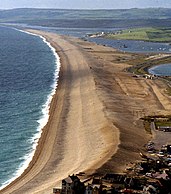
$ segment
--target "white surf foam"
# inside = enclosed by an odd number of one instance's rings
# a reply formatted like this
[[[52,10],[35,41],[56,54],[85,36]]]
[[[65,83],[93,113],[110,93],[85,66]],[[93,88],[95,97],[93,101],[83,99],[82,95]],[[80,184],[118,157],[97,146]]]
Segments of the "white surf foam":
[[[54,80],[52,85],[51,86],[51,91],[49,95],[47,96],[47,100],[45,104],[42,107],[42,117],[37,121],[39,124],[37,131],[29,141],[31,141],[32,147],[29,153],[24,156],[23,156],[22,160],[24,160],[24,162],[20,164],[20,165],[16,171],[12,176],[12,178],[3,183],[4,184],[0,187],[0,191],[12,182],[22,174],[29,165],[32,160],[35,153],[38,142],[41,136],[43,127],[47,124],[49,118],[49,114],[50,104],[54,95],[56,91],[58,81],[60,68],[61,64],[60,63],[60,58],[55,49],[43,36],[32,33],[14,28],[16,30],[31,35],[40,37],[43,41],[43,42],[49,46],[53,53],[55,57],[55,62],[56,66],[54,76]]]

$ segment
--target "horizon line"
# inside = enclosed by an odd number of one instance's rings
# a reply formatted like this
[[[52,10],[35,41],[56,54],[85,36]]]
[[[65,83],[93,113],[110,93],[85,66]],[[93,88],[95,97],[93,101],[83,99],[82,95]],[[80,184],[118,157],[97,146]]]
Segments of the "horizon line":
[[[139,9],[171,9],[171,7],[140,7],[124,8],[49,8],[41,7],[43,8],[39,7],[15,7],[17,8],[13,7],[15,8],[1,8],[0,11],[14,10],[19,9],[35,9],[50,10],[48,9],[53,10],[74,10],[72,11],[77,10],[91,10],[89,11],[93,10],[91,11],[100,10],[124,10]]]

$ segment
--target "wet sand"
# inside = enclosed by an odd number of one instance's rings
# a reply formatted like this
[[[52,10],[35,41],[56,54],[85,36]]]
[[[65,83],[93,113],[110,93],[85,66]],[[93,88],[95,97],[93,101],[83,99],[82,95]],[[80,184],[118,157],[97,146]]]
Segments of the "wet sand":
[[[138,57],[138,55],[122,53],[107,47],[101,46],[78,39],[40,31],[30,30],[31,32],[42,35],[47,39],[56,50],[60,57],[61,61],[61,68],[58,87],[52,101],[50,111],[50,117],[48,123],[43,130],[41,138],[34,157],[31,163],[24,173],[15,181],[3,190],[0,193],[7,194],[11,193],[16,194],[43,194],[52,193],[53,187],[60,186],[60,180],[71,174],[81,172],[86,172],[87,176],[93,173],[119,172],[123,171],[127,163],[139,159],[139,152],[150,137],[145,131],[142,122],[141,117],[156,113],[168,114],[171,108],[170,99],[163,91],[165,88],[165,84],[159,80],[149,80],[142,78],[133,78],[131,74],[125,71],[125,68],[129,66],[126,61],[130,58],[134,57]]]

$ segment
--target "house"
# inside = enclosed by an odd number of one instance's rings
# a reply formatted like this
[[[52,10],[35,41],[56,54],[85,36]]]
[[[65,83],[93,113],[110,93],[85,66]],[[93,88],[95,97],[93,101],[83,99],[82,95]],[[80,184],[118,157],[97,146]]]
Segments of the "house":
[[[102,189],[101,185],[92,185],[93,188],[92,193],[93,194],[101,194],[102,190]]]
[[[62,180],[62,189],[61,194],[77,194],[84,193],[85,189],[84,183],[82,183],[78,177],[74,175],[70,176],[68,176],[68,177]]]
[[[80,180],[77,176],[73,175],[69,177],[72,179],[71,189],[72,187],[73,194],[79,194],[83,193],[84,194],[85,188],[85,187],[84,183],[80,181]]]
[[[102,192],[102,180],[99,178],[93,178],[91,182],[91,183],[88,184],[85,189],[85,193],[83,194],[101,194]]]
[[[92,194],[93,193],[93,189],[91,185],[92,184],[88,184],[85,189],[85,194]]]
[[[73,182],[71,178],[72,177],[68,177],[62,180],[62,189],[61,194],[73,194],[71,186],[72,186],[72,182]]]

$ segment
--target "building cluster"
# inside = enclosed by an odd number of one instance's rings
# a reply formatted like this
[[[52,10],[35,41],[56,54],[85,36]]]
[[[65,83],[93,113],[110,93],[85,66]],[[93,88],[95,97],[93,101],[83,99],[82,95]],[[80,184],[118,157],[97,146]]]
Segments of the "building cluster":
[[[88,36],[91,38],[103,37],[105,34],[105,32],[100,32],[93,34],[89,34]]]
[[[150,154],[146,155],[142,153],[140,153],[142,160],[135,163],[131,163],[127,167],[125,173],[121,174],[107,174],[103,176],[90,178],[83,181],[79,179],[80,175],[82,180],[85,174],[82,174],[69,176],[62,180],[62,184],[61,188],[53,188],[53,194],[133,194],[131,193],[138,194],[171,194],[171,145],[163,145],[159,151],[152,155]],[[148,145],[150,146],[154,146],[151,141]]]
[[[154,121],[154,126],[155,130],[167,132],[171,132],[171,128],[170,124],[171,120],[170,118],[155,118]],[[158,121],[159,125],[157,123]]]
[[[122,34],[124,32],[121,30],[117,30],[119,31],[115,31],[111,32],[112,31],[106,32],[99,32],[92,34],[88,34],[89,37],[94,38],[99,37],[103,37],[109,35],[109,36],[118,35]],[[131,33],[131,31],[128,32]]]
[[[152,74],[144,74],[143,77],[147,79],[153,79],[157,78],[157,76]]]
[[[132,77],[136,78],[140,78],[151,79],[156,79],[159,77],[157,75],[149,74],[145,74],[139,75],[141,74],[136,74],[134,73]]]

